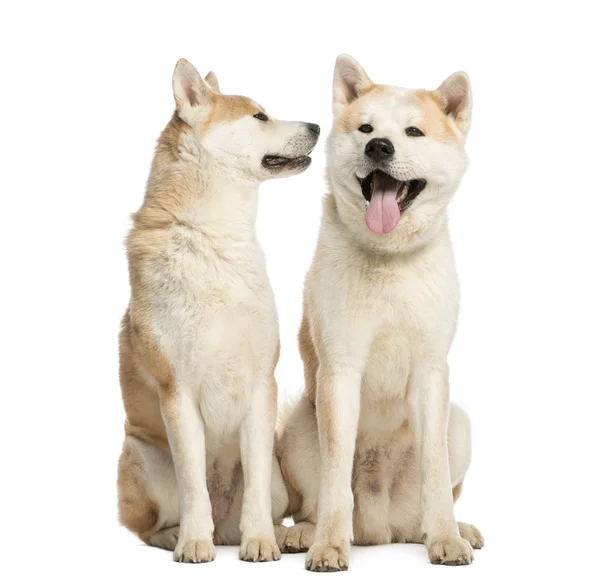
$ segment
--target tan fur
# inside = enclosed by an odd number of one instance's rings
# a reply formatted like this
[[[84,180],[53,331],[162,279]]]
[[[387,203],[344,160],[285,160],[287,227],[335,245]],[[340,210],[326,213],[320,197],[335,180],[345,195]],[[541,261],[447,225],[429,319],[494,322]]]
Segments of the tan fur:
[[[142,464],[139,458],[130,447],[125,446],[119,460],[118,477],[119,503],[119,518],[121,523],[135,533],[143,540],[153,533],[158,520],[159,512],[158,504],[147,496],[145,489],[146,482]]]
[[[445,143],[451,143],[457,140],[458,131],[448,118],[442,111],[439,95],[434,92],[423,90],[419,90],[414,93],[416,103],[423,115],[414,120],[417,124],[424,132],[428,136],[433,136],[439,141]]]
[[[462,492],[463,483],[461,480],[461,482],[454,486],[452,489],[453,499],[455,503],[459,498]]]
[[[253,115],[261,111],[254,103],[247,98],[239,96],[218,95],[213,106],[213,113],[208,122],[208,126],[235,120],[247,115]]]
[[[334,121],[334,127],[337,132],[348,132],[359,127],[363,122],[361,116],[361,111],[365,104],[378,95],[381,95],[386,89],[382,86],[372,84],[366,88],[364,92],[354,101],[347,106],[343,111],[340,116],[336,117]]]
[[[144,204],[139,211],[132,215],[133,227],[128,236],[126,244],[130,260],[130,276],[132,280],[138,277],[136,267],[143,262],[150,261],[160,253],[169,237],[168,230],[179,222],[185,223],[182,214],[189,191],[196,187],[197,179],[185,169],[179,174],[170,173],[170,166],[179,159],[182,134],[189,132],[189,126],[175,112],[158,139],[155,151],[154,161],[147,184]]]
[[[120,378],[124,405],[127,416],[125,426],[125,433],[147,441],[164,450],[168,449],[168,442],[161,414],[157,393],[149,388],[137,364],[142,364],[149,359],[157,359],[152,363],[155,379],[160,380],[167,390],[171,376],[171,370],[166,361],[150,340],[143,341],[141,334],[134,338],[131,323],[128,311],[123,319],[120,337]],[[136,357],[134,350],[134,344],[144,352],[144,358]],[[154,348],[153,352],[145,351],[149,348]]]
[[[305,387],[306,393],[314,404],[316,394],[318,359],[312,341],[308,321],[304,313],[302,320],[300,330],[298,336],[299,350],[304,365]]]

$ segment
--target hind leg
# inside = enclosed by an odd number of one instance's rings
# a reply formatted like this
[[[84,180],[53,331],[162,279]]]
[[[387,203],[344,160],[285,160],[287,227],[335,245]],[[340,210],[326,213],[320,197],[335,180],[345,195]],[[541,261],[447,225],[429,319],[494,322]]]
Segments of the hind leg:
[[[271,502],[272,510],[272,516],[274,523],[275,539],[281,552],[283,549],[287,535],[288,529],[282,522],[289,505],[289,500],[287,491],[283,479],[279,463],[274,451],[272,462],[272,485],[271,492],[272,498]]]
[[[457,406],[451,403],[448,431],[448,447],[453,498],[456,503],[461,493],[464,479],[470,463],[471,453],[471,443],[470,424],[467,414]],[[469,542],[472,548],[479,549],[484,546],[484,539],[481,533],[475,526],[458,521],[458,527],[461,537]]]
[[[289,498],[288,514],[292,516],[296,524],[282,532],[277,538],[283,553],[307,552],[314,539],[319,489],[319,445],[316,416],[314,407],[304,395],[294,407],[287,421],[281,437],[277,441],[277,453],[280,459],[281,471],[285,484],[286,494]]]
[[[420,473],[414,456],[404,464],[401,479],[394,488],[392,518],[391,523],[395,541],[423,543],[421,532],[420,497]],[[459,497],[464,479],[469,467],[471,455],[471,444],[470,425],[468,417],[463,410],[452,403],[450,409],[448,427],[448,446],[449,468],[454,502]],[[477,528],[469,524],[458,522],[458,530],[461,537],[469,543],[472,548],[477,549],[483,547],[484,543],[483,536]],[[439,545],[436,554],[435,562],[443,564],[453,564],[452,552],[446,552],[444,545]]]
[[[170,454],[145,441],[132,436],[126,436],[119,462],[118,473],[118,501],[120,522],[147,544],[168,550],[173,551],[177,542],[179,531],[179,508],[177,486],[173,464]]]
[[[226,545],[241,545],[241,534],[240,525],[244,485],[239,450],[237,446],[230,454],[219,453],[218,463],[211,467],[212,473],[209,477],[209,489],[215,523],[215,529],[214,538],[215,544]],[[282,477],[278,461],[273,453],[272,459],[271,478],[271,522],[274,528],[276,542],[281,549],[287,529],[282,523],[288,504],[288,496]]]
[[[479,530],[473,525],[461,522],[458,522],[459,533],[463,539],[467,540],[473,549],[481,549],[485,544],[483,536]]]
[[[315,532],[316,528],[315,524],[306,521],[302,521],[287,529],[282,542],[282,550],[287,553],[307,552],[314,540]]]
[[[471,457],[471,436],[469,419],[466,413],[455,404],[451,404],[448,431],[448,447],[453,498],[455,503],[461,494],[463,482],[469,466]],[[474,525],[458,522],[459,533],[475,550],[484,547],[484,537]]]

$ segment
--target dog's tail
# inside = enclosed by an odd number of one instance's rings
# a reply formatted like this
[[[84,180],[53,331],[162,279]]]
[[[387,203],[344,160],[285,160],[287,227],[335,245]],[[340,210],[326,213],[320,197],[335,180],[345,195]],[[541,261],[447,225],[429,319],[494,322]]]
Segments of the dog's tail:
[[[290,416],[298,402],[301,396],[303,389],[302,389],[294,395],[286,392],[283,394],[283,398],[279,403],[275,431],[277,439],[281,438],[284,429]]]

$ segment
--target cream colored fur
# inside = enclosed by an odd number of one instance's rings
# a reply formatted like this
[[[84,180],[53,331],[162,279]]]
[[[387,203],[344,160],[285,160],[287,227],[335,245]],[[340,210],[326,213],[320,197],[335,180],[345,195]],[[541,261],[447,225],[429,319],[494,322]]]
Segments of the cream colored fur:
[[[265,110],[246,97],[221,95],[214,73],[203,80],[191,64],[182,59],[174,70],[173,85],[177,111],[159,140],[143,205],[133,218],[134,224],[127,241],[131,288],[131,299],[120,338],[122,392],[127,416],[125,442],[119,465],[119,509],[121,522],[151,545],[174,550],[175,561],[206,562],[215,558],[214,543],[240,544],[240,558],[253,561],[268,561],[280,558],[273,523],[283,516],[288,500],[273,449],[277,394],[274,372],[279,352],[278,322],[273,295],[255,229],[258,187],[263,180],[297,173],[308,167],[308,155],[317,141],[316,131],[305,123],[256,119]],[[284,157],[282,165],[270,167],[263,165],[264,156]]]
[[[328,176],[330,191],[325,199],[320,235],[314,261],[306,279],[304,317],[299,341],[305,365],[306,391],[286,420],[277,448],[296,525],[288,531],[284,549],[294,552],[308,549],[306,568],[315,571],[347,569],[351,541],[357,544],[379,544],[393,542],[424,542],[432,562],[453,565],[471,563],[474,549],[483,546],[481,534],[472,526],[455,522],[453,506],[470,462],[470,432],[467,414],[449,403],[447,356],[456,328],[459,292],[445,210],[468,164],[463,146],[470,122],[471,98],[469,81],[465,73],[454,74],[433,93],[373,84],[360,65],[348,56],[339,56],[334,77],[334,127],[328,142]],[[422,178],[428,182],[390,234],[373,234],[365,224],[366,203],[359,183],[374,167],[364,153],[366,143],[374,137],[389,138],[396,150],[384,169],[399,180]],[[406,127],[422,128],[425,136],[407,136]],[[357,130],[367,123],[374,128],[368,135]]]

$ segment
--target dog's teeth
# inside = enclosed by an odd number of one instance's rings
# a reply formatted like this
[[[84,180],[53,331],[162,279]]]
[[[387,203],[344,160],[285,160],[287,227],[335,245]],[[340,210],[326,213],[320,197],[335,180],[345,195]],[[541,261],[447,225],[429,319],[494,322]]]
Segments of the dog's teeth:
[[[408,191],[408,183],[404,182],[401,187],[398,191],[396,198],[396,202],[401,203],[406,198]]]

